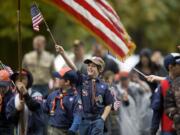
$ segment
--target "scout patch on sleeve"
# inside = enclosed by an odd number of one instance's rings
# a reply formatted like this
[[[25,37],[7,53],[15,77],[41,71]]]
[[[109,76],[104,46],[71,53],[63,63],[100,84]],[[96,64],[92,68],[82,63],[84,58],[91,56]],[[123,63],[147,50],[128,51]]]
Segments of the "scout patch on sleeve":
[[[102,95],[100,95],[97,97],[97,101],[102,104],[103,103],[103,99]]]
[[[155,93],[157,93],[159,89],[157,87],[155,90]]]
[[[83,108],[83,106],[82,105],[78,105],[78,107],[81,111]]]
[[[82,90],[82,96],[88,96],[88,91],[86,90]]]
[[[80,98],[78,101],[79,102],[77,103],[82,105],[82,102]]]
[[[78,107],[81,111],[82,109],[83,108],[81,99],[78,99]]]
[[[75,99],[72,97],[70,97],[69,100],[71,102]]]
[[[106,87],[102,84],[101,87],[103,89]]]

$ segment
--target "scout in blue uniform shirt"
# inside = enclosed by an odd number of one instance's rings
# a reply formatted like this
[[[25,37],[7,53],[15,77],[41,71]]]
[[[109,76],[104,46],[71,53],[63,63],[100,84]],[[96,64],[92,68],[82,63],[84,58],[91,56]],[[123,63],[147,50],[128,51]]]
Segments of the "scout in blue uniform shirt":
[[[99,77],[99,76],[103,71],[105,63],[104,62],[100,57],[92,57],[91,59],[87,59],[83,62],[88,65],[87,66],[87,74],[89,75],[84,75],[78,72],[77,71],[78,78],[77,87],[82,100],[83,107],[82,122],[80,125],[80,135],[103,135],[104,127],[104,122],[109,114],[111,110],[111,107],[113,102],[113,98],[108,88],[108,85],[102,81]],[[66,62],[72,69],[77,70],[76,66],[69,60],[65,53],[63,48],[60,46],[56,45],[56,49],[58,53],[59,52]]]
[[[29,92],[33,82],[33,79],[31,73],[26,70],[22,70],[22,74],[21,72],[22,77],[22,81],[20,81],[19,74],[19,72],[14,73],[11,77],[11,78],[15,83],[18,91],[19,91],[8,103],[6,110],[6,115],[9,120],[16,125],[18,130],[17,129],[18,134],[29,135],[43,135],[44,118],[42,106],[41,108],[42,101],[42,94],[38,93],[40,92],[31,93],[31,94],[27,92]],[[21,97],[20,95],[21,93]],[[23,120],[22,118],[23,116]]]
[[[49,114],[49,120],[48,135],[75,135],[79,127],[81,120],[82,103],[79,96],[78,97],[77,92],[74,86],[74,85],[77,81],[77,76],[76,72],[67,67],[65,67],[61,69],[59,73],[57,72],[54,73],[54,77],[60,78],[59,79],[60,89],[57,90],[51,93],[44,104],[44,111]]]
[[[7,104],[11,97],[13,97],[13,94],[10,88],[10,84],[11,84],[9,76],[10,76],[8,72],[5,70],[0,70],[0,135],[13,135],[13,129],[14,129],[12,124],[10,120],[9,122],[6,117],[5,109],[7,105]]]

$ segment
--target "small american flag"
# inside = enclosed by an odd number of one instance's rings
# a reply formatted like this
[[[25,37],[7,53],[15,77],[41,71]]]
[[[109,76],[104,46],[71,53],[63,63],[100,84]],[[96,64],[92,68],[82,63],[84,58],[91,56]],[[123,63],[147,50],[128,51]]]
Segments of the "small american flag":
[[[32,22],[33,28],[35,31],[39,31],[39,26],[42,21],[43,21],[43,17],[37,6],[34,4],[31,6],[31,10]]]

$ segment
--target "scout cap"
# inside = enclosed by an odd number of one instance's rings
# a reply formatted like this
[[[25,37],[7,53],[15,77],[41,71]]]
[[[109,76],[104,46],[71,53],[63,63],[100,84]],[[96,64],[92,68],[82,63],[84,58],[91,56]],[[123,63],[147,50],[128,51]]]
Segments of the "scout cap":
[[[104,69],[105,65],[105,63],[101,57],[97,57],[95,56],[89,59],[84,60],[85,65],[86,64],[93,63],[100,67],[100,71],[101,73]]]

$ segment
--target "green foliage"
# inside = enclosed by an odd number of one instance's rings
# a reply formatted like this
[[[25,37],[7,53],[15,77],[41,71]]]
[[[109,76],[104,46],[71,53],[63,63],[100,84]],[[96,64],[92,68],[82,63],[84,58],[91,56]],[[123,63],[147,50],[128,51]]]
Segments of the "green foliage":
[[[180,15],[179,17],[180,9],[180,1],[178,0],[114,0],[116,8],[117,9],[123,23],[127,29],[129,33],[135,41],[137,45],[137,49],[139,49],[143,47],[148,47],[154,49],[159,49],[166,52],[174,51],[176,47],[176,45],[180,42],[179,38],[180,34],[180,26],[179,28],[180,20]]]

